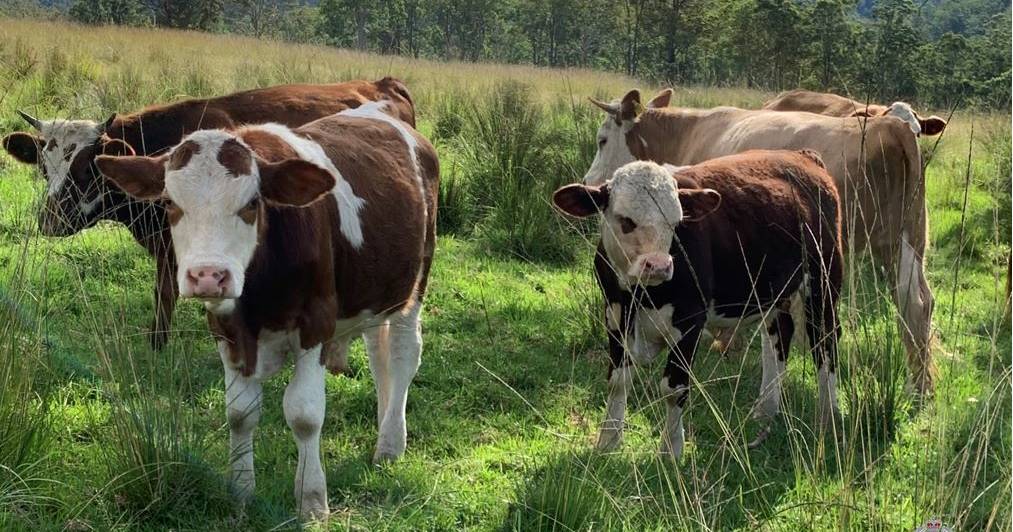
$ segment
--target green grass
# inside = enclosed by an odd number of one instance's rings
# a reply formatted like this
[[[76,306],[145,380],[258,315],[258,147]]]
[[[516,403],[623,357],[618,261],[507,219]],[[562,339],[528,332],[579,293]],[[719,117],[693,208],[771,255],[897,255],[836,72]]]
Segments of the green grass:
[[[624,448],[607,456],[590,450],[604,408],[606,357],[599,299],[590,269],[592,227],[571,227],[549,209],[547,191],[582,174],[592,153],[597,116],[580,101],[586,94],[616,95],[633,82],[594,73],[417,62],[191,33],[81,28],[0,20],[0,52],[3,89],[0,122],[7,130],[19,125],[12,110],[26,103],[50,111],[98,118],[110,110],[127,110],[151,102],[299,79],[319,81],[403,72],[419,98],[420,127],[437,145],[443,168],[441,235],[423,319],[425,347],[422,366],[409,394],[407,455],[385,468],[368,463],[376,435],[374,391],[361,343],[351,353],[353,377],[328,377],[323,451],[334,530],[732,530],[911,530],[933,515],[962,530],[1010,529],[1010,329],[1004,277],[1009,246],[1009,117],[958,113],[940,144],[926,175],[933,245],[927,263],[935,294],[940,377],[935,397],[919,406],[904,391],[904,359],[884,284],[871,267],[858,267],[845,299],[841,383],[843,417],[835,435],[817,433],[814,368],[807,353],[792,352],[782,418],[761,449],[745,449],[760,427],[747,416],[760,382],[758,337],[745,354],[723,357],[702,347],[698,354],[687,420],[688,451],[677,465],[656,455],[664,409],[657,397],[661,365],[638,371]],[[280,409],[287,371],[265,384],[264,411],[256,437],[257,497],[244,513],[233,507],[223,475],[229,468],[221,365],[197,303],[180,304],[168,350],[153,353],[144,332],[152,315],[153,263],[122,228],[104,224],[69,239],[41,239],[35,229],[34,208],[44,188],[31,171],[0,155],[0,529],[296,529],[292,488],[297,451]],[[767,96],[756,91],[680,89],[682,103],[754,105]],[[214,50],[188,64],[181,53]],[[266,58],[261,64],[244,60],[252,50]]]

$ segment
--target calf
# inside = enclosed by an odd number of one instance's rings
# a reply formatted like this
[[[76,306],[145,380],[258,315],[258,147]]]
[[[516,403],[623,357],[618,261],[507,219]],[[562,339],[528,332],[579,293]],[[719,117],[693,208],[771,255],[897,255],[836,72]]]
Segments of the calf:
[[[662,452],[680,456],[684,441],[682,415],[689,389],[689,373],[701,331],[708,325],[728,326],[743,320],[762,320],[762,384],[754,415],[770,419],[780,410],[780,387],[795,325],[788,306],[793,294],[801,293],[807,311],[806,328],[817,369],[821,415],[827,423],[836,409],[837,302],[842,278],[841,224],[838,191],[818,156],[810,151],[751,151],[684,168],[665,167],[642,160],[622,166],[603,185],[570,184],[556,191],[552,201],[562,211],[577,218],[602,214],[601,238],[594,266],[607,303],[606,320],[610,350],[609,391],[606,416],[596,446],[607,451],[621,442],[628,390],[632,382],[632,364],[647,364],[665,347],[668,355],[660,387],[668,407],[662,438]]]
[[[160,204],[137,202],[104,182],[94,164],[98,155],[158,155],[178,144],[187,133],[200,129],[235,127],[239,125],[275,121],[290,126],[296,126],[371,101],[385,100],[390,114],[414,125],[414,108],[410,95],[402,82],[390,77],[375,81],[352,81],[343,83],[286,85],[245,91],[209,99],[193,99],[162,105],[151,106],[131,114],[113,115],[103,124],[87,120],[42,120],[20,113],[37,133],[15,132],[3,138],[2,146],[19,162],[39,165],[48,185],[43,207],[38,216],[39,229],[46,236],[70,236],[104,219],[125,224],[134,237],[156,260],[155,302],[156,311],[151,342],[153,348],[161,348],[167,340],[176,296],[174,277],[176,272],[165,213]]]
[[[243,500],[254,491],[252,436],[260,415],[261,382],[278,372],[291,352],[295,369],[284,396],[284,412],[299,449],[295,494],[302,517],[315,518],[328,514],[325,478],[320,461],[319,444],[325,405],[322,344],[333,337],[342,351],[355,336],[364,336],[377,391],[379,436],[373,460],[386,461],[402,455],[406,445],[405,411],[408,388],[419,366],[421,350],[420,313],[434,248],[438,166],[434,148],[410,126],[385,114],[375,102],[294,128],[273,124],[192,133],[168,154],[157,157],[98,157],[100,170],[133,198],[164,202],[178,265],[177,282],[181,295],[202,300],[224,364],[234,483]]]
[[[863,117],[894,116],[904,121],[916,136],[924,135],[933,136],[942,133],[947,124],[946,120],[934,115],[924,118],[917,114],[908,103],[899,101],[887,106],[878,104],[864,103],[845,97],[830,93],[822,93],[798,89],[783,92],[763,105],[762,109],[780,111],[800,111],[838,117]]]

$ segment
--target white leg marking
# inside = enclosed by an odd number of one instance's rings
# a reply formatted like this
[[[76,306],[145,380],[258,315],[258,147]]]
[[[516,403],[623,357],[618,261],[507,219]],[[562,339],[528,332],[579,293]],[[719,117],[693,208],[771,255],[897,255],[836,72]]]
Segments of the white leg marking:
[[[620,329],[622,320],[622,316],[621,305],[618,303],[610,303],[606,308],[606,327],[611,331],[616,331]]]
[[[380,428],[374,459],[375,462],[388,461],[400,457],[405,451],[407,438],[405,414],[406,409],[408,389],[420,365],[422,346],[421,326],[420,319],[421,303],[415,302],[411,308],[390,318],[389,341],[390,345],[389,374],[389,394]]]
[[[370,369],[373,376],[377,399],[377,426],[379,430],[382,425],[388,402],[390,386],[389,382],[390,346],[389,339],[390,325],[389,321],[385,321],[380,324],[366,329],[363,333],[363,338],[365,342],[369,360]]]
[[[300,350],[296,357],[294,374],[285,391],[283,404],[286,421],[293,433],[298,449],[298,464],[295,479],[295,496],[301,518],[308,520],[324,518],[329,513],[327,497],[326,481],[320,458],[320,436],[325,414],[325,368],[320,362],[321,344],[307,350]]]
[[[227,419],[230,432],[230,458],[232,473],[232,483],[239,500],[245,502],[254,494],[255,486],[253,443],[253,435],[260,418],[262,391],[260,382],[252,378],[245,377],[236,370],[230,367],[225,342],[219,342],[219,351],[224,365]]]
[[[624,422],[627,404],[628,392],[632,384],[632,366],[625,366],[614,369],[609,380],[609,392],[606,409],[606,416],[600,428],[596,448],[602,451],[610,451],[618,447],[622,441]]]
[[[779,359],[779,338],[768,333],[768,327],[773,323],[766,320],[761,326],[762,364],[762,380],[758,399],[754,411],[754,418],[761,419],[771,419],[778,415],[780,411],[782,382],[785,372],[785,362]]]
[[[669,454],[676,459],[681,457],[684,447],[685,439],[682,415],[684,409],[678,404],[688,391],[688,386],[679,386],[675,388],[669,388],[667,376],[660,382],[660,389],[666,403],[667,413],[662,435],[661,448],[661,454]]]
[[[829,426],[833,420],[833,416],[839,413],[836,383],[836,374],[828,369],[828,365],[824,364],[819,370],[818,375],[818,385],[819,407],[821,421],[825,426]]]

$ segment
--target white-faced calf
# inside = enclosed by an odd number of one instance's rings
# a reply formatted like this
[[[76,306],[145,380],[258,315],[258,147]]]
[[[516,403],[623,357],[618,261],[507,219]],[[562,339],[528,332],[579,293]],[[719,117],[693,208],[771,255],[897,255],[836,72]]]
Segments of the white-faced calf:
[[[243,499],[254,493],[253,433],[261,413],[261,382],[276,373],[292,354],[295,368],[283,399],[285,417],[294,434],[299,452],[295,491],[301,515],[316,518],[328,514],[326,486],[319,448],[325,409],[323,343],[334,337],[341,352],[356,335],[364,336],[377,391],[379,436],[373,460],[390,460],[402,455],[406,446],[405,412],[407,391],[419,365],[421,352],[420,312],[435,243],[438,161],[433,147],[407,124],[384,113],[379,102],[324,118],[295,129],[276,124],[194,132],[168,154],[160,157],[98,157],[98,167],[130,196],[164,203],[178,263],[179,294],[202,299],[224,365],[234,484]]]
[[[780,411],[780,387],[795,325],[788,308],[793,294],[802,294],[807,313],[805,327],[816,363],[823,420],[828,422],[836,408],[836,355],[839,330],[836,308],[842,276],[839,201],[837,191],[818,156],[811,152],[757,151],[715,159],[695,166],[675,168],[644,161],[626,164],[601,186],[570,184],[555,191],[553,202],[562,211],[577,218],[601,214],[601,238],[594,266],[607,303],[606,321],[610,349],[609,392],[606,417],[596,443],[600,449],[612,449],[621,442],[628,391],[632,383],[632,364],[649,364],[663,348],[668,352],[661,387],[668,411],[662,437],[662,452],[680,456],[684,442],[682,415],[689,389],[691,365],[701,331],[708,325],[726,326],[743,320],[762,319],[762,383],[755,415],[770,419]]]

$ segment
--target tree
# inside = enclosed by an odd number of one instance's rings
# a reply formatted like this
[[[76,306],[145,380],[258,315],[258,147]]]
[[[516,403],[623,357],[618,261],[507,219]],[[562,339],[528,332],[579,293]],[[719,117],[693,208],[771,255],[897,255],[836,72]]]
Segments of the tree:
[[[75,21],[86,24],[101,24],[136,25],[144,23],[146,19],[143,8],[136,0],[75,0],[71,6],[69,12],[70,17]]]

